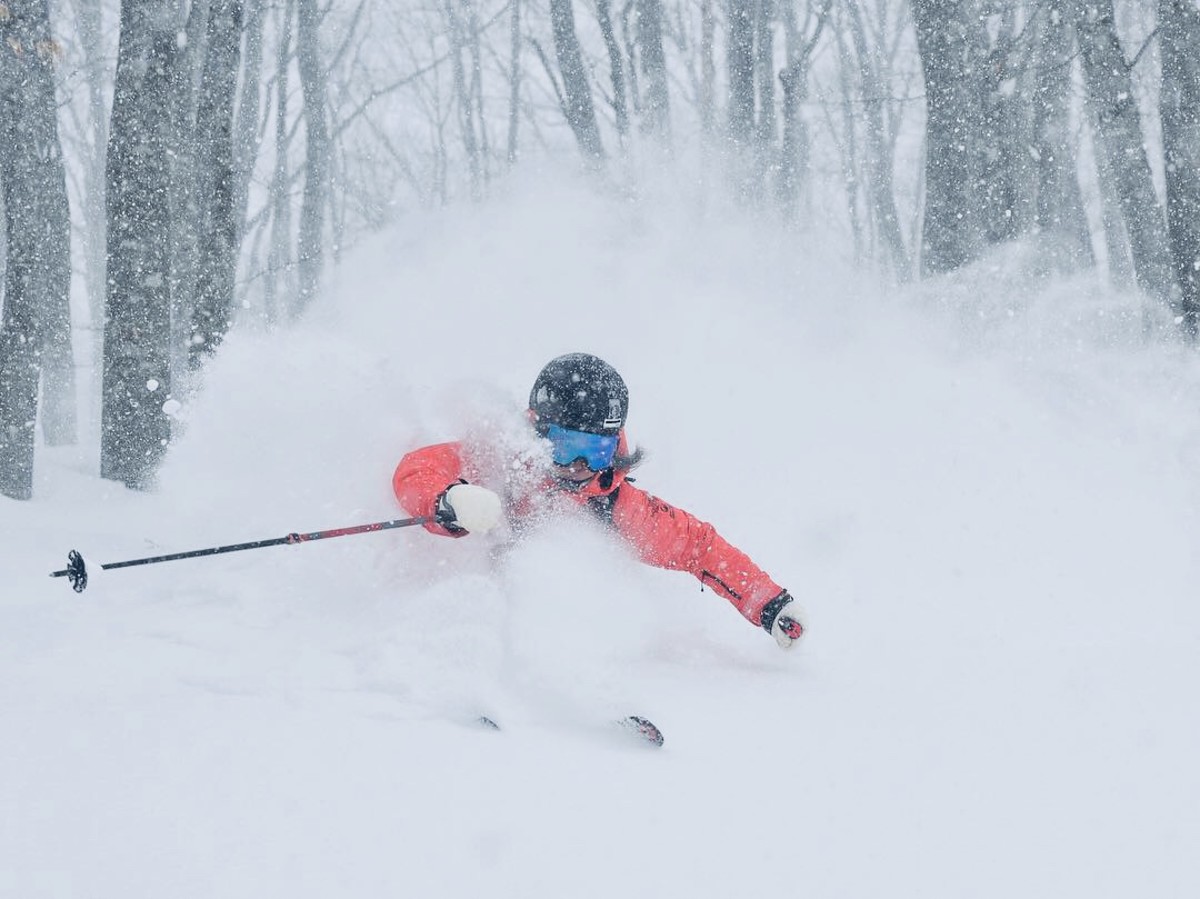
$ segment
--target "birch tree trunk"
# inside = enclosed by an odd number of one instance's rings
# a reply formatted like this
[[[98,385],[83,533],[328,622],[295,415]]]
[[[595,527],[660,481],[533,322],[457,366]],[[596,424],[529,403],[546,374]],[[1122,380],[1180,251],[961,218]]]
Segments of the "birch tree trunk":
[[[170,341],[171,337],[169,155],[172,148],[171,122],[162,112],[170,107],[177,39],[172,0],[122,0],[121,31],[107,161],[108,271],[102,395],[101,475],[138,489],[152,486],[154,471],[170,440],[170,422],[162,407],[170,391]]]
[[[1193,0],[1159,0],[1158,27],[1162,59],[1162,85],[1160,101],[1165,157],[1168,229],[1172,261],[1180,293],[1177,301],[1185,336],[1195,340],[1200,312],[1200,12]]]

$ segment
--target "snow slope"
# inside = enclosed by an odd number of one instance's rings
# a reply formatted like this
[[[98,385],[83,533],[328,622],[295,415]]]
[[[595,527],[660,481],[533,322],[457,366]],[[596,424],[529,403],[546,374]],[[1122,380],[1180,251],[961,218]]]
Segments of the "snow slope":
[[[784,238],[725,209],[640,207],[561,184],[411,223],[356,254],[310,319],[281,338],[238,332],[214,365],[152,495],[97,480],[91,451],[61,450],[43,456],[33,503],[0,502],[0,897],[716,897],[791,894],[813,897],[1193,896],[1199,894],[1200,611],[1196,605],[1200,371],[1192,355],[1145,341],[1140,310],[1087,278],[1041,283],[1019,248],[946,282],[887,295],[819,237]],[[586,523],[558,522],[495,562],[485,541],[393,532],[105,573],[81,598],[47,575],[74,545],[105,561],[394,517],[390,471],[407,448],[475,430],[511,441],[530,380],[550,356],[580,348],[609,358],[632,386],[630,436],[651,451],[638,483],[710,520],[806,602],[811,630],[804,647],[788,655],[685,575],[643,568]],[[651,716],[668,735],[662,752],[623,741],[604,722],[628,712]],[[471,725],[481,711],[505,723],[499,735]]]

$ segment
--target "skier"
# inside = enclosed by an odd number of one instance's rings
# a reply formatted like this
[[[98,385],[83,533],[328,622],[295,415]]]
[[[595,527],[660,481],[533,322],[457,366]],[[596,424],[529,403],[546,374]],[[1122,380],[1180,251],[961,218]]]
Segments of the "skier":
[[[533,469],[532,477],[508,478],[504,497],[477,483],[484,472],[467,443],[455,442],[427,446],[404,455],[393,474],[393,489],[400,504],[410,515],[434,518],[425,528],[436,534],[454,537],[491,530],[505,514],[516,530],[540,508],[558,503],[585,507],[626,541],[644,562],[662,568],[688,571],[731,603],[747,620],[771,634],[782,649],[791,648],[804,633],[798,605],[789,593],[706,523],[635,486],[628,475],[641,459],[641,450],[630,453],[624,429],[628,408],[628,388],[616,370],[605,361],[586,353],[573,353],[550,360],[537,377],[529,398],[528,417],[537,435],[549,443],[549,458],[505,467],[507,471]]]

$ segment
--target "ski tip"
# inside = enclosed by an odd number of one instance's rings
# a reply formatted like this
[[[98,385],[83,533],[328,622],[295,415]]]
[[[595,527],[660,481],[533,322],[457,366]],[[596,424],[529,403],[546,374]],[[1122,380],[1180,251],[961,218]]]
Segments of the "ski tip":
[[[657,748],[663,746],[665,739],[663,734],[659,728],[646,718],[638,716],[628,716],[618,723],[629,732],[647,743]]]

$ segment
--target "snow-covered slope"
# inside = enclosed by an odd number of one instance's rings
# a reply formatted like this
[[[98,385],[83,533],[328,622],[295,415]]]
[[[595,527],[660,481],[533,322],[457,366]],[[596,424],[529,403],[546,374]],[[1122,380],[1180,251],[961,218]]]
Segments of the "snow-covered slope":
[[[816,897],[1194,896],[1199,892],[1200,612],[1196,598],[1200,367],[1182,351],[1143,344],[1140,311],[1086,278],[1043,285],[1023,274],[1021,253],[998,257],[949,282],[886,295],[815,236],[784,238],[724,210],[651,210],[562,186],[456,211],[384,235],[345,265],[325,302],[294,332],[269,338],[242,329],[215,362],[154,495],[138,495],[97,479],[89,452],[55,451],[42,458],[34,503],[0,502],[0,897],[721,897],[795,894]],[[632,388],[630,436],[650,451],[638,483],[710,520],[806,602],[811,634],[789,655],[685,575],[645,569],[588,525],[565,522],[532,537],[496,566],[484,542],[393,532],[105,573],[81,598],[47,575],[74,545],[105,561],[395,517],[389,474],[406,449],[479,427],[510,436],[532,377],[549,357],[586,349],[614,362]],[[668,735],[661,752],[623,741],[605,722],[629,712],[651,716]],[[481,711],[503,722],[502,734],[471,725]]]

